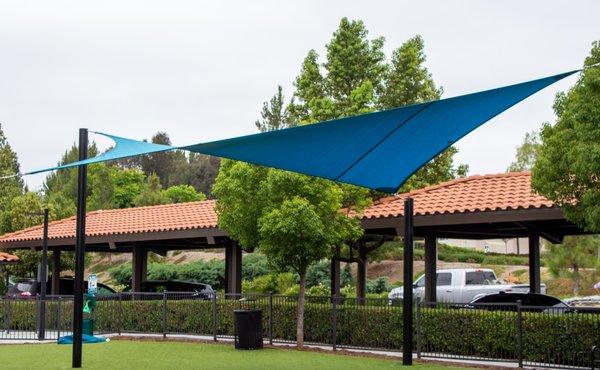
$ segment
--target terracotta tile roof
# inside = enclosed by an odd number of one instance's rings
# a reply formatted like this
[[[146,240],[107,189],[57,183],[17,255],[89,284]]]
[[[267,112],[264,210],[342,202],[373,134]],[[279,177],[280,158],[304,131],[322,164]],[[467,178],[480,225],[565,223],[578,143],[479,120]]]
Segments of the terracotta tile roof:
[[[457,179],[411,192],[381,199],[363,211],[363,218],[380,218],[401,216],[403,212],[403,200],[409,195],[415,199],[415,215],[445,214],[490,211],[554,207],[553,203],[545,198],[532,192],[530,185],[530,173],[525,172],[490,175],[480,175]],[[124,209],[92,211],[87,214],[86,225],[86,236],[101,236],[211,228],[217,228],[217,215],[214,210],[215,200]],[[50,239],[67,238],[75,238],[75,217],[50,222],[49,233]],[[41,240],[43,228],[39,225],[31,228],[0,236],[0,244],[20,241]]]
[[[14,255],[3,252],[0,252],[0,262],[17,262],[19,261],[19,257]]]
[[[549,208],[554,207],[553,203],[544,197],[533,192],[530,185],[531,177],[530,172],[514,172],[490,175],[478,175],[453,180],[407,193],[380,199],[363,212],[363,218],[369,219],[402,216],[404,208],[404,200],[408,195],[414,199],[415,215],[447,214],[490,211],[541,208]]]
[[[215,203],[214,199],[205,201],[121,209],[92,211],[87,213],[86,222],[86,236],[98,236],[185,230],[217,227],[217,216],[214,210]],[[75,238],[76,224],[75,216],[65,219],[54,221],[49,224],[49,239],[70,238]],[[42,239],[42,224],[26,229],[0,236],[0,243],[7,243],[19,241],[38,240]]]

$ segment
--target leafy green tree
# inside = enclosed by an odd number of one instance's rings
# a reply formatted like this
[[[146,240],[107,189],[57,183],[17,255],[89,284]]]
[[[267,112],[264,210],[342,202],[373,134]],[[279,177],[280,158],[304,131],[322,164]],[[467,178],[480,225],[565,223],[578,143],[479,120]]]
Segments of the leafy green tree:
[[[9,210],[11,199],[23,193],[24,187],[23,181],[20,176],[20,168],[16,154],[12,149],[4,133],[4,132],[0,123],[0,177],[6,177],[1,179],[0,180],[0,214]],[[5,229],[1,229],[0,234],[10,230]],[[13,175],[18,175],[10,178]]]
[[[269,102],[264,102],[261,114],[261,119],[255,121],[255,124],[259,131],[264,132],[276,130],[287,127],[289,122],[288,113],[285,106],[285,99],[282,91],[282,87],[279,85],[275,94]]]
[[[378,106],[382,109],[388,109],[401,106],[425,102],[440,99],[444,90],[436,86],[431,74],[425,66],[426,57],[424,49],[424,41],[419,34],[403,43],[400,47],[393,52],[391,62],[391,66],[387,71],[385,75],[385,87],[382,94],[379,99]]]
[[[13,197],[11,200],[7,211],[2,214],[2,228],[7,231],[15,231],[39,224],[44,220],[41,216],[32,214],[33,213],[39,213],[43,211],[42,201],[38,193],[29,192]],[[9,274],[21,277],[31,277],[35,276],[40,259],[40,253],[35,251],[27,250],[16,250],[12,252],[20,258],[19,264],[6,267]]]
[[[103,163],[91,165],[88,177],[88,183],[91,194],[88,196],[87,205],[87,210],[89,211],[101,209],[111,209],[115,207],[115,187],[112,173],[112,169]]]
[[[331,42],[326,45],[327,59],[323,66],[327,72],[327,77],[324,81],[325,92],[332,99],[335,117],[339,117],[369,111],[374,106],[376,93],[382,89],[384,73],[387,67],[385,63],[385,55],[383,51],[384,37],[379,37],[368,41],[368,31],[362,21],[342,18],[338,28],[334,33]]]
[[[600,237],[596,235],[592,236],[567,236],[562,244],[552,244],[548,243],[548,250],[545,256],[546,262],[553,276],[558,277],[566,274],[573,282],[573,293],[575,296],[579,295],[581,276],[581,269],[592,269],[597,273],[600,268],[600,262],[597,256],[598,250],[600,247]]]
[[[258,226],[258,220],[262,215],[266,195],[261,186],[270,170],[264,167],[254,166],[247,163],[224,159],[221,163],[221,167],[213,188],[213,194],[217,197],[216,210],[219,216],[218,222],[220,227],[227,231],[228,235],[238,241],[241,246],[250,251],[259,245]]]
[[[36,215],[32,215],[32,213],[41,213],[43,210],[42,199],[37,193],[31,192],[27,192],[22,195],[17,196],[12,198],[7,211],[2,214],[2,229],[9,231],[14,231],[22,229],[42,223],[43,219],[41,216]]]
[[[294,85],[296,89],[291,102],[288,107],[291,122],[312,123],[319,121],[364,113],[372,111],[376,104],[376,99],[383,85],[384,74],[386,70],[385,55],[382,50],[384,42],[382,37],[371,40],[367,39],[368,33],[363,21],[351,21],[343,17],[338,28],[334,33],[331,42],[326,45],[327,53],[327,61],[322,65],[325,75],[322,74],[318,59],[318,55],[314,50],[310,50],[302,65],[300,73],[296,79]]]
[[[343,207],[363,208],[370,200],[370,194],[363,189],[244,163],[223,160],[212,193],[217,196],[217,211],[219,215],[219,225],[247,251],[257,247],[278,265],[292,267],[300,276],[298,319],[298,343],[302,345],[302,333],[306,271],[309,265],[331,255],[331,247],[353,241],[361,234],[357,222],[339,211]],[[383,38],[367,39],[368,33],[362,21],[350,21],[344,17],[327,47],[326,61],[320,65],[318,54],[313,50],[309,51],[294,82],[295,90],[287,109],[283,109],[283,94],[280,89],[270,102],[264,102],[261,118],[257,125],[260,130],[267,131],[286,127],[290,124],[308,124],[324,120],[365,113],[389,104],[396,106],[423,100],[439,98],[441,90],[436,89],[427,70],[421,65],[424,59],[420,37],[397,52],[391,69],[386,63],[383,51]],[[423,172],[422,179],[414,187],[451,178],[461,171],[453,166],[452,156],[457,152],[453,149],[440,156],[440,165]],[[386,86],[396,87],[397,81],[406,81],[403,88],[386,93]],[[404,76],[402,68],[408,63],[412,68],[410,74]],[[386,100],[379,103],[384,95]]]
[[[206,196],[203,194],[196,191],[193,186],[187,185],[176,185],[168,188],[163,191],[163,195],[168,199],[168,203],[179,203],[205,200]]]
[[[47,196],[51,194],[62,193],[65,197],[74,201],[77,197],[77,168],[72,168],[63,170],[51,172],[46,178],[43,187],[43,191]],[[78,148],[74,143],[63,155],[61,159],[57,164],[61,165],[77,161],[78,159]],[[99,154],[95,142],[89,143],[88,151],[89,157],[93,157]],[[89,166],[88,171],[88,176],[93,176],[94,168],[98,167]]]
[[[545,124],[541,132],[542,143],[532,173],[532,185],[535,190],[561,207],[566,218],[590,232],[600,232],[600,68],[594,65],[600,62],[600,41],[596,41],[584,63],[584,69],[575,85],[566,93],[557,94],[554,105],[557,120],[555,125]]]
[[[417,35],[403,43],[400,47],[393,52],[391,65],[386,71],[384,88],[378,102],[378,108],[387,109],[439,99],[443,93],[443,89],[436,86],[431,74],[425,66],[426,57],[424,49],[424,42],[421,36]],[[398,192],[405,192],[450,180],[458,176],[466,176],[469,167],[465,165],[454,166],[453,157],[458,151],[455,147],[451,147],[433,159],[409,178]]]
[[[169,200],[162,190],[159,177],[153,174],[147,177],[146,182],[143,187],[143,188],[139,194],[135,199],[135,206],[150,206],[163,204],[167,204]]]
[[[517,147],[516,159],[510,165],[507,169],[507,172],[513,172],[530,171],[533,167],[535,163],[539,149],[541,145],[540,140],[540,135],[538,131],[527,132],[522,144]]]
[[[188,153],[186,161],[176,161],[170,177],[171,181],[170,186],[177,185],[190,185],[194,187],[196,191],[207,195],[211,194],[213,184],[216,178],[220,164],[220,158],[197,153]]]
[[[138,198],[147,187],[147,179],[145,175],[142,171],[135,169],[121,169],[114,166],[110,174],[109,184],[104,185],[107,186],[112,186],[114,189],[113,197],[114,196],[112,208],[129,208],[138,205],[137,200]],[[160,191],[160,183],[158,183],[158,189],[155,191]],[[147,193],[146,196],[150,196]]]
[[[331,246],[354,240],[360,236],[361,230],[357,220],[349,218],[344,214],[339,212],[345,194],[341,187],[329,181],[227,160],[223,162],[213,190],[217,198],[217,211],[219,215],[219,226],[225,230],[246,249],[252,250],[256,247],[281,269],[291,268],[300,275],[300,284],[297,333],[299,346],[303,343],[304,296],[306,289],[306,270],[309,265],[331,255]]]
[[[382,49],[384,40],[380,37],[369,42],[364,24],[359,21],[349,21],[344,18],[327,47],[327,60],[321,68],[318,61],[318,55],[314,50],[310,50],[294,83],[295,89],[292,100],[288,106],[289,120],[293,122],[308,123],[370,112],[376,109],[388,109],[406,105],[439,99],[444,89],[436,87],[431,74],[425,66],[424,40],[419,36],[410,39],[393,52],[391,64],[386,64]],[[399,191],[404,192],[467,175],[468,165],[454,165],[453,157],[458,151],[454,146],[439,155],[409,178]]]
[[[144,173],[148,176],[155,174],[158,176],[161,186],[166,187],[171,186],[170,177],[177,161],[185,161],[185,155],[180,151],[168,151],[164,152],[150,154],[139,157],[140,166]],[[158,132],[152,137],[151,142],[157,144],[170,145],[172,144],[170,138],[166,132]]]
[[[47,206],[49,209],[50,220],[57,219],[57,215],[53,205],[44,205],[43,199],[38,193],[32,192],[27,192],[22,195],[18,195],[11,200],[8,211],[2,214],[2,227],[8,231],[15,231],[43,223],[43,216],[40,215]],[[37,267],[41,259],[41,252],[26,249],[12,251],[15,255],[19,256],[20,260],[19,264],[7,267],[7,272],[14,276],[23,277],[35,277],[37,273]],[[72,252],[63,252],[61,255],[61,267],[63,270],[68,269],[73,269],[74,263],[74,257]],[[49,258],[50,265],[53,259]],[[53,254],[50,251],[49,256]]]

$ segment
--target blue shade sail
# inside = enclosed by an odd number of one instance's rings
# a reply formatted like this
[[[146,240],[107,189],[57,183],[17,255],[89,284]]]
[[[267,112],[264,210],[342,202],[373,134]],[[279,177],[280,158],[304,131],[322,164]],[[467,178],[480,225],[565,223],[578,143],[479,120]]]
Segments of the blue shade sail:
[[[413,173],[468,133],[502,112],[536,92],[553,83],[578,71],[572,71],[558,75],[486,91],[378,112],[276,131],[187,146],[181,149],[218,156],[310,175],[390,193],[394,193]]]
[[[113,135],[97,132],[93,132],[95,133],[109,138],[115,142],[115,146],[103,153],[95,157],[86,160],[73,162],[55,167],[25,173],[24,175],[34,174],[48,171],[71,168],[77,166],[113,160],[125,158],[140,155],[166,151],[174,149],[176,148],[168,145],[155,144],[147,142],[134,140]]]
[[[394,193],[413,173],[467,134],[502,112],[538,91],[580,70],[576,70],[548,77],[485,91],[377,112],[275,131],[180,147],[179,149],[242,161],[328,179],[390,193]],[[115,141],[116,147],[96,157],[52,168],[31,172],[29,174],[175,149],[175,147],[144,142],[103,134]]]

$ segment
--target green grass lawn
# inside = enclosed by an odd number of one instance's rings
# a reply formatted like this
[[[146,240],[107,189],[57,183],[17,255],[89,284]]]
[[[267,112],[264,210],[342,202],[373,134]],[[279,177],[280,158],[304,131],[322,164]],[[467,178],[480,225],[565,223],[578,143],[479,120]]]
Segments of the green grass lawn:
[[[83,369],[126,369],[130,370],[139,369],[149,370],[154,369],[289,369],[393,369],[402,367],[399,360],[361,357],[305,351],[301,352],[290,349],[276,349],[270,348],[257,351],[240,351],[233,349],[233,345],[174,342],[161,342],[116,340],[108,343],[92,344],[84,344]],[[3,370],[16,369],[70,369],[72,347],[68,345],[46,344],[14,345],[0,345],[0,366]],[[457,368],[419,364],[413,367],[419,370],[433,369],[448,370]]]

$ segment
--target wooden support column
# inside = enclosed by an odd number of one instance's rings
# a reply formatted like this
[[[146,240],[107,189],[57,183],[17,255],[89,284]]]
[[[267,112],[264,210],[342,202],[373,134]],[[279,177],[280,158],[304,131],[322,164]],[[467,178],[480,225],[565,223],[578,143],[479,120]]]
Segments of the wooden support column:
[[[338,246],[335,250],[334,256],[332,256],[331,263],[330,274],[331,272],[331,292],[332,296],[340,296],[340,259],[339,261],[340,253],[340,247]]]
[[[535,293],[541,293],[540,265],[540,238],[538,234],[533,234],[529,236],[529,268],[530,292]]]
[[[435,303],[437,300],[437,278],[436,274],[437,256],[437,239],[434,233],[428,233],[425,237],[425,302]]]
[[[358,304],[365,304],[366,289],[367,267],[367,253],[365,244],[362,241],[359,246],[359,254],[357,266],[357,277],[356,288]]]
[[[132,292],[141,292],[141,283],[147,279],[147,265],[148,251],[147,247],[143,246],[135,246],[135,244],[132,248]]]
[[[60,268],[61,262],[61,252],[59,246],[53,246],[52,249],[52,264],[51,289],[51,295],[59,295],[60,293],[59,286],[61,267]]]
[[[234,241],[232,244],[226,247],[225,266],[226,294],[241,294],[242,266],[242,250],[238,243]]]

